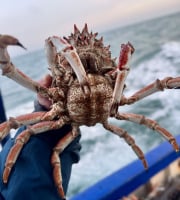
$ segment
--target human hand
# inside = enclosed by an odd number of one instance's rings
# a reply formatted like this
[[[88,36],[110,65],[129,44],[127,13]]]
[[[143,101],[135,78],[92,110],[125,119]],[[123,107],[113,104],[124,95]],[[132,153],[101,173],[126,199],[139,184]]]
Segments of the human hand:
[[[49,110],[52,104],[52,103],[49,99],[42,96],[43,95],[38,94],[37,97],[39,104],[43,106],[47,109]],[[51,85],[52,81],[52,77],[48,74],[46,76],[42,78],[39,82],[41,86],[49,87]]]

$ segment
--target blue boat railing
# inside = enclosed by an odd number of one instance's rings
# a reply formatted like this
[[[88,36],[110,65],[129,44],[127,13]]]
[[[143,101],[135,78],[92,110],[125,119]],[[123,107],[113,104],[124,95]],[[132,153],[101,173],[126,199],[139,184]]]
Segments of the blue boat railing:
[[[180,157],[180,152],[175,152],[171,145],[167,142],[163,142],[163,143],[154,149],[149,152],[145,155],[148,162],[149,166],[148,170],[145,170],[140,160],[136,160],[123,168],[113,173],[87,189],[79,194],[71,198],[70,200],[118,200],[125,196],[127,196],[131,193],[136,189],[149,181],[151,177],[152,177],[160,171],[167,167],[171,163],[175,160]],[[180,147],[180,135],[176,137],[176,139]]]

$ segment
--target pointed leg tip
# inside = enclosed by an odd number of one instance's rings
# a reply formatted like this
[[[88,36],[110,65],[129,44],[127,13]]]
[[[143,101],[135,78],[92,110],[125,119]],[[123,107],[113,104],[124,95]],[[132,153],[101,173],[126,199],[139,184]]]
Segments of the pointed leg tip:
[[[60,196],[62,200],[66,200],[68,199],[64,196],[61,196],[60,194]]]
[[[60,196],[62,200],[66,200],[66,197],[64,191],[62,187],[62,185],[59,187],[57,187],[57,192],[58,190],[59,196]]]
[[[175,149],[176,153],[179,153],[180,152],[180,148],[178,147],[179,148]]]
[[[8,180],[3,178],[3,183],[6,184],[7,184]]]
[[[9,168],[8,171],[6,168],[3,173],[3,183],[6,184],[7,184],[10,172]]]
[[[174,139],[170,140],[170,144],[173,146],[174,150],[178,153],[180,150],[180,148],[175,139],[173,138]]]
[[[27,50],[26,46],[25,48],[18,40],[17,45],[21,47],[25,50]]]
[[[2,179],[4,184],[7,184],[9,178],[13,165],[13,163],[10,163],[6,165],[3,172],[3,176]]]
[[[143,160],[143,165],[146,171],[147,169],[148,171],[148,164],[146,160]]]

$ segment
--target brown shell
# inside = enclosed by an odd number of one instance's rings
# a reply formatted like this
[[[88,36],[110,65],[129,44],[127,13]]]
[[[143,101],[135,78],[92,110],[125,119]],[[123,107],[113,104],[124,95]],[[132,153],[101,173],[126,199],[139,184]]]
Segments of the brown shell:
[[[102,123],[106,121],[108,117],[109,113],[109,108],[112,98],[113,89],[106,78],[102,76],[93,74],[88,74],[88,80],[91,91],[91,95],[89,96],[85,96],[83,92],[81,87],[79,85],[78,81],[75,81],[71,86],[68,91],[67,100],[67,107],[69,116],[71,120],[75,123],[79,125],[83,125],[92,126],[96,124],[97,123]]]
[[[88,28],[86,23],[81,33],[78,28],[74,24],[74,33],[67,37],[64,37],[65,40],[73,46],[75,47],[86,71],[88,73],[93,73],[103,75],[109,71],[113,70],[116,66],[115,59],[111,59],[110,45],[105,47],[103,41],[103,36],[99,39],[97,39],[97,37],[98,33],[94,33],[90,32],[89,34]]]

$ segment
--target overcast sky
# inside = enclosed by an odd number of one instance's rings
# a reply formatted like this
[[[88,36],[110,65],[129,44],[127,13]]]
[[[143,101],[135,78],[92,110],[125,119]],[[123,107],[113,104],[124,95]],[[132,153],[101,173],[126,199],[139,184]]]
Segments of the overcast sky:
[[[43,48],[45,39],[49,36],[56,35],[61,35],[61,36],[69,34],[72,30],[75,23],[81,28],[84,26],[84,23],[88,23],[89,29],[95,32],[99,32],[122,26],[146,19],[152,18],[163,15],[180,11],[180,0],[25,0],[1,0],[0,15],[0,34],[10,34],[18,38],[30,51],[39,48]]]

